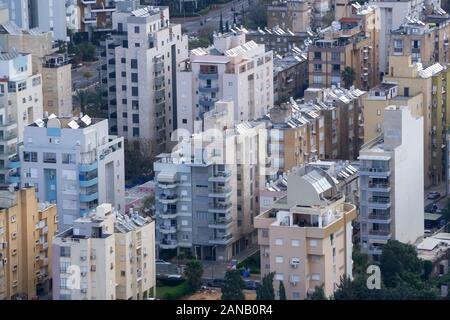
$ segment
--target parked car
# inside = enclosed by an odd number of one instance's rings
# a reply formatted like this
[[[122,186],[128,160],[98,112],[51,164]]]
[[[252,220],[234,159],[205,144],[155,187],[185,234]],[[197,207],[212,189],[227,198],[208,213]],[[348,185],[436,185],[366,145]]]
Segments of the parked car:
[[[427,194],[427,199],[433,200],[436,199],[440,198],[441,194],[439,192],[435,191],[432,191]]]
[[[245,289],[250,290],[256,290],[260,285],[261,284],[257,281],[251,280],[244,280],[245,285]]]

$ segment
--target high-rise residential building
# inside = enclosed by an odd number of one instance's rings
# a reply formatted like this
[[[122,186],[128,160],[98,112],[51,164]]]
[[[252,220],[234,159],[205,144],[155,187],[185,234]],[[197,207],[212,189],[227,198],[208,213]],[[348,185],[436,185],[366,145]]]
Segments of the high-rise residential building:
[[[175,79],[177,63],[187,58],[187,36],[181,34],[181,25],[171,24],[169,20],[169,7],[140,7],[134,11],[129,8],[120,9],[113,13],[113,33],[106,41],[106,65],[102,68],[106,70],[106,82],[108,89],[108,99],[110,130],[112,134],[117,134],[124,137],[126,141],[141,142],[149,142],[152,146],[152,154],[157,154],[165,151],[166,145],[170,140],[173,130],[176,126],[177,108],[177,88]]]
[[[37,28],[44,32],[51,32],[54,41],[67,41],[67,30],[66,9],[66,5],[65,1],[57,0],[29,0],[29,14],[30,28]]]
[[[267,8],[267,22],[268,28],[272,28],[278,26],[282,28],[287,29],[295,33],[305,32],[311,28],[311,5],[309,1],[303,0],[288,0],[286,1],[273,1]]]
[[[413,63],[410,56],[389,56],[390,65],[389,72],[385,77],[382,85],[371,90],[364,102],[364,139],[366,143],[381,134],[384,118],[384,108],[390,104],[408,106],[414,116],[423,116],[424,122],[422,138],[424,142],[424,175],[425,186],[436,185],[444,181],[446,174],[445,164],[446,160],[446,143],[445,132],[446,124],[450,122],[449,106],[446,96],[450,86],[449,79],[450,71],[447,67],[437,63],[425,68],[421,63]]]
[[[81,28],[81,23],[80,8],[78,5],[78,0],[67,0],[65,1],[66,11],[66,17],[67,29],[71,30],[73,32],[78,32]]]
[[[424,202],[423,195],[424,185],[423,164],[424,160],[423,153],[423,117],[413,116],[407,107],[388,106],[384,111],[385,118],[383,128],[383,134],[364,145],[360,152],[360,166],[359,170],[360,180],[360,220],[361,250],[377,258],[381,254],[383,245],[389,240],[396,240],[406,243],[415,243],[424,233]]]
[[[319,36],[314,39],[308,47],[309,73],[309,85],[312,87],[328,87],[339,84],[343,86],[355,85],[357,87],[366,90],[376,85],[379,81],[379,75],[378,52],[377,50],[380,26],[379,11],[376,6],[370,6],[366,4],[355,10],[350,17],[345,17],[334,23],[330,26],[320,31]],[[354,75],[354,82],[351,77],[343,75],[344,68],[349,68],[353,69]]]
[[[215,102],[219,100],[232,101],[234,105],[234,119],[235,123],[257,119],[265,115],[273,105],[273,56],[271,51],[266,52],[264,46],[251,41],[246,41],[246,36],[244,32],[239,32],[232,34],[214,34],[214,46],[207,48],[200,48],[192,50],[188,59],[182,62],[180,69],[177,73],[177,93],[178,109],[177,128],[187,130],[192,133],[202,131],[202,121],[204,114],[213,108]]]
[[[101,32],[110,32],[112,29],[112,13],[116,11],[116,2],[122,2],[122,1],[108,0],[78,0],[78,7],[80,18],[80,32],[83,32],[87,34],[89,39],[91,39],[94,33]],[[136,1],[123,1],[123,4],[124,5]]]
[[[24,133],[23,143],[19,148],[19,162],[16,166],[21,175],[10,177],[11,182],[16,182],[24,186],[34,186],[39,200],[57,204],[59,216],[59,230],[63,231],[71,227],[74,221],[81,216],[85,216],[100,203],[111,203],[120,213],[124,211],[124,145],[123,138],[108,135],[108,120],[92,119],[88,116],[70,118],[58,117],[52,115],[47,118],[37,120],[25,128]]]
[[[53,275],[53,300],[140,300],[149,296],[150,292],[156,285],[154,237],[155,223],[151,220],[143,218],[136,213],[122,214],[114,210],[110,204],[102,204],[97,207],[95,211],[87,216],[75,220],[71,228],[57,235],[53,241],[53,250],[54,254],[52,259]]]
[[[427,66],[431,65],[437,62],[444,64],[450,63],[449,41],[450,27],[450,16],[439,8],[431,14],[426,14],[417,19],[410,18],[397,29],[391,32],[389,40],[389,55],[411,55],[412,62],[420,62]]]
[[[0,300],[7,299],[32,299],[37,296],[48,294],[50,288],[52,249],[49,245],[57,231],[57,213],[56,206],[48,203],[37,203],[34,188],[26,188],[18,190],[0,190]]]
[[[71,65],[65,54],[51,54],[44,57],[41,71],[43,82],[43,110],[49,114],[54,114],[58,116],[67,117],[72,116],[72,88]]]
[[[380,72],[384,73],[388,72],[388,64],[389,60],[388,58],[390,50],[389,47],[389,40],[391,31],[399,28],[403,23],[407,21],[405,17],[409,16],[415,18],[419,17],[424,9],[429,10],[432,8],[440,8],[440,0],[374,0],[369,2],[370,5],[373,5],[378,7],[380,11],[380,32],[379,41],[377,44],[379,59]],[[344,0],[344,2],[351,4],[353,2]]]
[[[355,205],[345,202],[345,197],[337,188],[335,180],[323,170],[316,167],[306,166],[295,168],[287,177],[287,195],[276,201],[268,211],[262,213],[255,218],[255,226],[258,230],[258,243],[260,247],[262,276],[274,272],[274,287],[278,288],[280,281],[284,282],[287,300],[304,299],[318,287],[323,285],[325,295],[330,297],[339,284],[341,277],[352,277],[352,223],[357,217]]]
[[[259,209],[258,199],[260,182],[264,176],[262,170],[266,163],[260,164],[260,152],[264,152],[266,144],[260,141],[265,135],[264,124],[256,122],[243,122],[233,126],[233,102],[217,102],[214,110],[209,111],[205,116],[206,133],[194,135],[190,141],[185,141],[170,154],[161,154],[158,161],[154,163],[155,177],[155,206],[157,226],[157,242],[159,250],[175,249],[179,252],[185,250],[190,252],[199,259],[225,261],[256,242],[253,224],[253,220]],[[223,132],[223,136],[214,136],[219,132]]]
[[[31,54],[21,54],[16,51],[9,52],[0,54],[0,106],[3,106],[0,110],[0,167],[1,171],[0,176],[0,182],[4,183],[8,181],[8,176],[15,171],[14,158],[16,154],[16,147],[19,142],[23,141],[23,131],[26,126],[41,117],[43,113],[42,98],[42,78],[40,74],[32,74]]]

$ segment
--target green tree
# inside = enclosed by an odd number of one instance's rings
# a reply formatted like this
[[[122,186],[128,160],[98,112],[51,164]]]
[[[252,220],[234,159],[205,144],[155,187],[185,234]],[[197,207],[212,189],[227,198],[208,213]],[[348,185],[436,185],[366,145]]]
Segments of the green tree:
[[[154,154],[154,141],[149,139],[143,139],[139,141],[127,142],[125,144],[125,176],[126,180],[131,182],[140,177],[152,174],[153,170]]]
[[[142,202],[142,204],[139,209],[139,213],[143,216],[148,216],[153,217],[154,215],[154,207],[155,197],[153,193],[152,193],[147,196],[146,196]]]
[[[256,295],[256,300],[274,300],[275,298],[275,294],[273,284],[274,273],[272,272],[263,277],[261,285],[257,288],[256,292],[257,296]]]
[[[224,284],[222,288],[222,295],[221,300],[245,300],[245,296],[242,290],[245,285],[238,270],[228,270],[225,275]]]
[[[283,281],[280,281],[279,286],[279,300],[287,300],[286,295],[285,287],[284,286]]]
[[[345,88],[349,89],[353,84],[353,83],[355,80],[355,72],[353,68],[351,67],[345,67],[341,74],[344,84]]]
[[[327,298],[325,294],[324,288],[324,284],[320,285],[322,286],[316,286],[314,290],[308,297],[309,300],[327,300]]]
[[[352,256],[353,262],[353,270],[355,274],[365,274],[369,263],[369,256],[366,254],[361,252],[360,247],[356,245],[353,248]]]
[[[73,99],[76,105],[79,107],[80,111],[80,112],[85,113],[89,102],[89,94],[86,90],[78,89],[75,93],[73,97]]]
[[[203,274],[203,267],[200,261],[196,260],[191,260],[186,263],[186,267],[184,273],[185,276],[192,290],[196,290],[200,287]]]

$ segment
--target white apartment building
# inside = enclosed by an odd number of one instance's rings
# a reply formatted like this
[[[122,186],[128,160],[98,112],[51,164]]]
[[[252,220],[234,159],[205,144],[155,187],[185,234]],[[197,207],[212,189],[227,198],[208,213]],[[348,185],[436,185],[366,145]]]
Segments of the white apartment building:
[[[177,63],[187,58],[187,36],[182,36],[181,25],[174,25],[169,22],[169,7],[140,7],[135,10],[119,10],[113,13],[113,33],[110,38],[106,40],[106,64],[103,68],[107,70],[108,102],[109,110],[110,130],[112,134],[117,134],[129,141],[152,142],[154,155],[164,151],[176,124],[177,110],[177,88],[175,79]]]
[[[41,74],[32,74],[32,60],[30,54],[21,54],[15,51],[0,54],[0,182],[6,183],[9,175],[14,173],[17,167],[13,160],[16,154],[16,147],[19,142],[23,141],[23,131],[26,126],[41,117],[43,113],[42,80]]]
[[[262,118],[273,105],[273,56],[272,51],[265,52],[265,46],[251,41],[246,42],[245,33],[239,32],[234,34],[222,34],[214,35],[214,46],[207,48],[200,48],[192,50],[188,59],[180,63],[180,69],[177,73],[177,104],[178,109],[177,128],[187,130],[192,133],[204,130],[201,126],[204,113],[211,110],[217,100],[230,101],[234,102],[234,119],[235,123]]]
[[[397,29],[405,22],[407,22],[406,17],[409,16],[413,18],[419,18],[422,11],[426,8],[441,7],[441,0],[373,0],[368,3],[379,7],[380,11],[380,28],[381,26],[379,37],[379,64],[380,72],[387,73],[388,69],[389,40],[391,31]]]
[[[137,214],[121,214],[113,210],[110,204],[103,204],[87,217],[79,218],[74,222],[73,227],[57,235],[53,241],[54,254],[52,259],[53,287],[53,300],[138,300],[148,297],[150,290],[155,288],[156,282],[154,244],[154,221],[145,219]]]
[[[197,134],[170,154],[161,154],[154,166],[156,183],[155,188],[155,204],[157,227],[157,242],[159,250],[176,249],[177,251],[188,250],[199,259],[208,260],[226,261],[256,241],[253,224],[253,220],[259,209],[258,199],[262,173],[258,157],[262,147],[264,151],[267,145],[261,142],[261,132],[265,127],[263,123],[253,122],[243,122],[234,126],[230,125],[233,121],[232,113],[234,109],[232,102],[216,102],[216,109],[211,111],[206,115],[205,126],[209,129],[217,129],[203,136]],[[223,132],[222,137],[216,136],[214,140],[208,135]]]
[[[413,117],[407,107],[388,106],[385,110],[384,131],[382,135],[365,144],[360,151],[360,166],[359,170],[360,180],[360,198],[361,249],[377,259],[382,252],[382,246],[390,239],[406,243],[415,243],[424,233],[424,212],[423,141],[423,117]]]
[[[30,24],[29,15],[29,0],[7,0],[8,4],[9,12],[9,19],[14,22],[21,28],[26,30],[29,29]]]
[[[67,31],[66,8],[66,4],[64,0],[30,0],[29,8],[30,20],[30,28],[37,28],[44,32],[51,32],[54,41],[60,40],[67,41]]]
[[[42,202],[46,201],[57,204],[59,217],[59,230],[64,231],[71,227],[74,221],[81,216],[85,216],[100,203],[111,203],[118,211],[123,212],[125,207],[124,188],[124,145],[123,138],[108,135],[108,120],[91,119],[87,114],[81,118],[59,118],[51,114],[48,118],[38,119],[24,130],[23,144],[19,148],[19,159],[20,175],[10,177],[11,182],[19,183],[35,187],[38,199]]]

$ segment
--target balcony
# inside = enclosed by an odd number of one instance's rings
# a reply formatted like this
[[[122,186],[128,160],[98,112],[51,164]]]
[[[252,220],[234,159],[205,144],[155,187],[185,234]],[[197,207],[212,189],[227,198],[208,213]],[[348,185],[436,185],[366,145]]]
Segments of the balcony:
[[[12,174],[8,176],[8,182],[13,184],[17,184],[20,183],[20,175],[18,174]]]
[[[391,222],[391,218],[390,214],[369,214],[367,220],[371,223],[384,224],[388,224]]]
[[[155,73],[159,73],[159,72],[163,71],[164,67],[164,63],[162,62],[156,62],[154,65],[154,71]]]
[[[157,76],[155,78],[155,86],[164,86],[165,84],[165,77],[161,75]]]
[[[217,218],[216,220],[209,222],[208,226],[209,228],[222,229],[226,229],[232,226],[232,219],[230,215],[229,217],[225,217]]]
[[[162,86],[161,88],[157,89],[154,91],[155,99],[161,99],[165,98],[165,90]]]
[[[172,189],[178,187],[179,183],[175,181],[176,182],[160,182],[158,183],[158,187],[162,189]]]
[[[231,178],[231,172],[227,171],[224,171],[220,172],[216,172],[211,175],[208,179],[209,182],[226,182],[230,180]]]
[[[38,247],[40,251],[44,251],[48,249],[48,242],[43,242],[45,243],[40,243]]]
[[[390,192],[391,189],[390,184],[386,183],[369,183],[368,186],[368,190],[374,192]]]
[[[162,219],[173,219],[177,218],[178,214],[176,211],[172,210],[165,212],[159,214],[159,217]]]
[[[91,202],[98,199],[98,192],[92,192],[94,193],[79,194],[80,202],[87,203],[87,202]]]
[[[21,163],[19,158],[18,157],[14,157],[8,160],[8,169],[17,169],[21,167]]]
[[[112,12],[116,11],[116,7],[112,6],[96,6],[91,8],[91,12],[96,13],[101,13]]]
[[[232,191],[231,187],[214,187],[216,188],[211,188],[209,192],[209,197],[216,198],[223,198],[230,197],[232,193]]]
[[[79,181],[79,183],[80,187],[84,187],[84,188],[93,186],[98,184],[98,177],[88,178],[90,177],[84,177],[80,176]]]
[[[199,73],[199,79],[202,80],[217,80],[218,78],[218,74],[216,73]]]
[[[89,172],[97,169],[98,167],[98,163],[96,162],[94,162],[90,164],[80,164],[79,167],[79,172]]]
[[[370,246],[368,250],[368,254],[373,255],[381,255],[382,253],[382,249],[379,247]]]
[[[369,198],[367,202],[369,207],[379,209],[387,209],[391,207],[391,204],[390,199],[386,198]]]
[[[178,245],[176,240],[170,240],[162,239],[159,245],[161,249],[173,249],[177,248],[177,244]]]
[[[212,244],[225,245],[232,241],[233,237],[234,236],[230,233],[222,236],[213,237],[211,238],[210,239],[209,243]]]
[[[81,0],[81,3],[85,5],[90,5],[94,4],[95,5],[97,1],[98,0]]]
[[[209,207],[208,212],[213,213],[227,213],[231,212],[232,208],[231,201],[230,202],[223,204],[212,204],[210,208]]]
[[[161,196],[157,198],[158,200],[159,201],[164,204],[172,204],[177,202],[178,200],[178,199],[177,195],[166,195],[162,194]]]
[[[41,236],[46,235],[47,235],[49,230],[48,226],[44,226],[41,230],[40,228],[40,234]]]
[[[97,18],[95,17],[83,17],[83,23],[86,24],[93,24],[97,23]]]
[[[213,93],[213,92],[217,93],[219,90],[219,88],[218,87],[208,86],[202,86],[199,88],[199,92],[204,93]]]
[[[211,99],[203,98],[199,98],[199,105],[200,105],[204,107],[209,108],[213,107],[215,103],[218,100],[216,99]]]
[[[177,227],[175,226],[170,226],[160,225],[159,228],[159,232],[163,234],[173,234],[177,232]]]
[[[387,230],[375,230],[371,229],[369,232],[369,237],[374,240],[381,240],[388,241],[390,238],[391,240],[391,232]]]
[[[361,167],[359,170],[359,174],[361,175],[375,177],[387,177],[390,175],[390,171],[389,168],[380,168],[368,167],[370,168]]]

